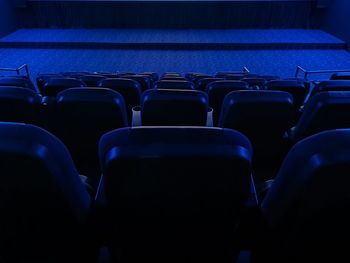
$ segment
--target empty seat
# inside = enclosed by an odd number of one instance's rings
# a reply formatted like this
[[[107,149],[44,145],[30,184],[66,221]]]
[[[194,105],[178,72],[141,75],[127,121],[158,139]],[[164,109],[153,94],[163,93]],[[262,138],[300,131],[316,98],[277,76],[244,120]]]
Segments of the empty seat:
[[[0,77],[0,86],[9,86],[26,88],[36,91],[36,89],[31,80],[25,77],[23,77],[17,76],[19,77]]]
[[[257,77],[244,77],[244,78],[240,80],[247,82],[250,87],[253,88],[258,89],[262,89],[265,85],[267,82],[267,80],[263,78]]]
[[[326,130],[344,128],[350,128],[350,92],[343,92],[335,91],[333,92],[322,92],[318,93],[311,98],[306,104],[304,110],[300,119],[296,126],[291,133],[291,137],[294,141],[298,141],[306,137],[317,133]]]
[[[274,177],[275,173],[284,157],[287,145],[284,140],[284,134],[293,126],[294,112],[293,98],[289,93],[280,91],[252,91],[233,91],[226,96],[223,104],[219,124],[220,127],[231,128],[239,131],[246,135],[252,143],[254,151],[254,156],[253,161],[255,178],[259,183],[270,179]]]
[[[102,80],[107,77],[100,75],[94,74],[90,74],[88,75],[84,75],[80,77],[80,81],[81,80],[85,83],[87,87],[96,87],[98,86],[98,82]]]
[[[134,74],[136,75],[121,75],[120,77],[134,80],[138,82],[141,86],[143,92],[144,91],[151,88],[152,86],[152,81],[153,81],[151,77],[146,75],[138,75]]]
[[[187,81],[187,79],[183,77],[178,77],[166,76],[164,77],[163,77],[159,80],[165,80],[172,81],[170,80],[177,81]]]
[[[350,91],[350,80],[328,80],[324,81],[320,81],[319,83],[316,83],[316,84],[311,92],[311,96],[315,95],[317,93],[325,91]]]
[[[179,89],[190,90],[194,90],[195,88],[193,83],[185,80],[165,80],[161,79],[163,80],[158,81],[154,84],[154,88],[157,89]]]
[[[128,118],[129,124],[131,124],[132,116],[132,108],[136,106],[140,105],[140,99],[142,91],[141,86],[137,81],[129,79],[119,78],[108,78],[101,80],[98,84],[99,87],[102,87],[111,89],[119,93],[123,96],[127,111]]]
[[[1,262],[53,262],[57,263],[69,261],[76,262],[91,262],[89,240],[87,221],[90,210],[90,197],[79,177],[78,173],[66,148],[58,139],[44,130],[32,125],[13,123],[0,123],[0,198],[1,213],[0,222],[0,254]]]
[[[198,90],[205,91],[208,84],[209,84],[215,81],[224,80],[221,78],[203,78],[199,80],[198,80],[196,85],[196,89]]]
[[[348,248],[350,233],[349,221],[350,193],[349,189],[350,181],[349,173],[350,167],[350,129],[323,132],[303,140],[294,146],[286,158],[272,186],[262,204],[262,210],[264,218],[270,227],[270,231],[263,238],[264,242],[260,244],[263,255],[259,262],[341,262],[348,257]]]
[[[27,123],[38,124],[39,120],[39,111],[41,100],[41,96],[32,90],[27,88],[15,87],[0,87],[0,122],[20,122]]]
[[[60,92],[66,89],[80,87],[86,87],[86,85],[83,81],[73,78],[49,78],[45,83],[43,87],[41,88],[40,93],[44,96],[50,96],[54,97]]]
[[[175,126],[179,125],[194,126],[205,126],[207,121],[208,101],[207,95],[203,92],[194,90],[172,90],[152,89],[143,93],[141,99],[141,115],[142,125],[147,126]]]
[[[280,79],[280,77],[276,75],[259,75],[259,78],[262,78],[266,80],[267,81],[271,81]]]
[[[303,84],[296,80],[274,80],[267,83],[266,84],[266,89],[269,90],[275,90],[284,91],[289,93],[293,96],[295,108],[298,109],[304,104],[305,99],[308,94],[308,91],[304,84]]]
[[[235,262],[237,254],[235,229],[248,201],[254,205],[256,197],[252,187],[250,162],[252,151],[248,139],[240,133],[229,129],[189,127],[139,127],[118,129],[103,136],[100,142],[100,158],[104,173],[98,199],[105,197],[106,221],[112,223],[107,234],[108,244],[112,257],[120,262]]]
[[[67,146],[71,153],[80,173],[89,177],[91,184],[95,186],[99,178],[100,174],[97,152],[99,139],[105,133],[117,128],[128,126],[126,111],[124,101],[122,95],[112,90],[103,88],[91,88],[87,89],[73,88],[64,91],[58,94],[55,109],[55,113],[51,123],[51,129]]]
[[[242,90],[248,90],[249,88],[247,83],[242,81],[226,80],[220,80],[218,81],[212,82],[207,86],[206,91],[208,95],[209,101],[209,106],[213,108],[213,115],[214,125],[217,125],[218,123],[219,118],[222,106],[225,96],[229,93],[233,91]]]
[[[346,72],[348,73],[337,73],[331,74],[333,75],[329,78],[332,80],[350,80],[350,72]]]
[[[245,78],[246,74],[244,73],[237,73],[235,74],[228,74],[224,76],[226,80],[240,80],[244,78]]]
[[[155,82],[160,79],[159,78],[159,77],[158,73],[154,72],[143,72],[139,74],[142,75],[146,75],[151,77],[154,83]]]
[[[222,72],[217,72],[215,75],[216,78],[224,78],[229,75],[238,75],[242,76],[246,74],[247,73],[245,73],[241,71],[220,71]]]

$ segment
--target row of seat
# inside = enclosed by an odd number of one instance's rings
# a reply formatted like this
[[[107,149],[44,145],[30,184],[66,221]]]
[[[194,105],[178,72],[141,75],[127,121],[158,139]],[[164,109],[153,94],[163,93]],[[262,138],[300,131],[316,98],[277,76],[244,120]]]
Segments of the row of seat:
[[[312,97],[305,105],[300,120],[295,124],[295,107],[292,96],[288,92],[260,90],[239,90],[225,95],[220,117],[215,121],[215,125],[236,129],[248,136],[254,147],[254,170],[257,180],[264,181],[273,177],[290,146],[305,137],[327,129],[350,127],[348,122],[349,106],[349,92],[320,92]],[[92,181],[93,185],[97,184],[100,172],[97,156],[97,143],[103,134],[114,129],[131,125],[126,113],[124,96],[110,89],[100,88],[91,88],[87,89],[75,88],[64,90],[52,101],[43,100],[40,96],[31,90],[23,88],[3,87],[0,92],[1,106],[0,116],[2,121],[16,121],[37,124],[49,130],[61,138],[71,151],[80,172],[87,175]],[[181,125],[190,125],[203,126],[207,125],[208,107],[208,94],[195,90],[172,90],[150,89],[141,94],[141,124],[145,126],[164,125],[168,126]]]
[[[2,215],[0,219],[0,258],[2,262],[97,262],[97,251],[101,246],[106,245],[114,262],[138,262],[143,261],[166,262],[236,262],[240,250],[252,250],[254,262],[305,262],[327,260],[342,260],[346,255],[349,236],[349,199],[350,129],[332,130],[311,136],[295,145],[288,154],[267,196],[259,207],[251,175],[253,150],[250,141],[243,134],[231,129],[200,127],[138,127],[117,129],[104,135],[99,144],[99,157],[103,173],[95,201],[86,191],[68,151],[62,142],[46,131],[34,125],[11,123],[0,123],[0,157],[1,181],[0,188]]]

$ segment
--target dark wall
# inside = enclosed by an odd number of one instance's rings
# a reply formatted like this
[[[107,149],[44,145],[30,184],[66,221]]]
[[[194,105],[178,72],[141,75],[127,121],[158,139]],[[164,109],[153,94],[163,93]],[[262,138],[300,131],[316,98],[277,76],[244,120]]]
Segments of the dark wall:
[[[216,1],[137,1],[95,2],[83,1],[76,2],[52,1],[28,2],[28,8],[21,13],[21,27],[58,28],[126,28],[130,27],[137,28],[309,28],[314,26],[313,13],[317,7],[315,1],[233,1]]]
[[[330,5],[324,19],[323,24],[323,29],[328,32],[342,39],[348,43],[348,48],[350,45],[350,0],[333,0]]]
[[[15,30],[17,25],[16,20],[15,11],[13,6],[13,2],[10,1],[12,0],[0,0],[0,37],[5,35]]]

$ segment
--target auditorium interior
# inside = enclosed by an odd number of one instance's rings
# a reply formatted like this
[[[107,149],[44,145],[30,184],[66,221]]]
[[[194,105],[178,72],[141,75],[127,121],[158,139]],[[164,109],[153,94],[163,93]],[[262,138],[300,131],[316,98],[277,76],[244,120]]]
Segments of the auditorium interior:
[[[349,262],[350,220],[350,0],[11,0],[0,0],[0,263],[141,263],[254,263]]]

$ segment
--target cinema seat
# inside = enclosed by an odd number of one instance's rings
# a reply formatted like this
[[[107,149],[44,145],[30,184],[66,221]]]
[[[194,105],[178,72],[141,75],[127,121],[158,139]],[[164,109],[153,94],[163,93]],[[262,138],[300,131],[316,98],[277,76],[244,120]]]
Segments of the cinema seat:
[[[241,132],[247,136],[252,143],[254,151],[253,165],[254,167],[254,177],[257,182],[260,183],[273,178],[278,168],[286,153],[288,144],[284,141],[284,135],[293,126],[294,112],[293,98],[289,93],[280,91],[257,91],[251,90],[249,91],[234,91],[229,93],[225,98],[223,104],[219,121],[219,127],[231,128]]]
[[[40,120],[39,113],[40,106],[41,100],[41,96],[35,92],[31,89],[18,87],[0,87],[0,122],[20,122],[34,124],[38,124]]]
[[[311,96],[312,96],[320,92],[327,91],[350,91],[350,80],[327,80],[325,81],[321,81],[317,83],[316,84],[311,92]]]
[[[296,142],[304,138],[322,131],[327,130],[345,128],[350,128],[350,91],[343,92],[337,91],[331,92],[320,92],[313,96],[306,104],[301,117],[299,121],[291,133],[291,139]]]
[[[37,91],[31,80],[25,77],[17,76],[13,77],[0,77],[0,86],[19,87],[26,88],[30,89],[34,91]]]
[[[240,80],[248,83],[249,87],[253,89],[263,89],[265,85],[267,82],[267,80],[263,78],[257,77],[245,77]]]
[[[131,75],[125,74],[127,75],[120,75],[121,78],[125,78],[134,80],[138,82],[141,86],[143,92],[144,91],[151,88],[153,83],[152,81],[152,77],[151,77],[147,75]]]
[[[67,149],[57,138],[44,130],[35,126],[16,123],[0,123],[0,177],[1,181],[0,188],[0,204],[1,208],[0,227],[0,254],[1,262],[13,263],[18,262],[52,262],[56,263],[63,262],[92,262],[90,246],[87,221],[89,216],[91,203],[89,195],[80,179]]]
[[[248,90],[249,88],[247,83],[242,81],[226,80],[218,80],[220,81],[215,81],[210,83],[207,87],[206,90],[207,95],[208,93],[209,102],[209,106],[213,108],[213,117],[214,125],[217,125],[218,123],[219,118],[222,106],[225,96],[229,93],[233,91],[242,90]]]
[[[83,81],[73,78],[50,78],[45,82],[44,86],[40,89],[40,93],[44,96],[47,96],[54,97],[60,92],[67,89],[72,88],[82,87],[86,87],[86,85]]]
[[[55,78],[64,78],[65,76],[61,74],[57,74],[53,73],[49,74],[45,73],[46,74],[38,74],[36,77],[36,83],[38,87],[39,91],[42,90],[45,84],[45,83],[48,79]]]
[[[125,128],[110,132],[101,138],[99,151],[103,173],[103,178],[97,199],[104,203],[106,219],[104,223],[109,223],[107,237],[109,249],[113,258],[119,262],[207,262],[235,262],[238,253],[236,243],[236,227],[247,204],[256,205],[256,196],[252,188],[251,169],[250,165],[252,150],[248,139],[238,132],[228,129],[189,127],[139,127],[135,128]]]
[[[208,97],[204,92],[193,90],[173,90],[151,89],[143,93],[141,99],[141,118],[143,126],[205,126],[207,122],[208,102]]]
[[[265,220],[270,229],[263,238],[264,242],[260,243],[260,262],[286,262],[290,263],[309,262],[342,262],[348,258],[348,248],[350,233],[350,217],[348,212],[350,196],[349,186],[350,182],[349,172],[350,168],[350,129],[341,129],[322,132],[301,141],[294,146],[286,158],[268,193],[261,206],[262,212]]]
[[[159,80],[159,76],[158,73],[154,72],[144,72],[140,73],[140,75],[144,75],[149,76],[152,78],[153,82],[153,83]]]
[[[128,126],[126,111],[124,101],[122,95],[112,90],[103,88],[91,88],[87,89],[73,88],[61,92],[57,95],[57,99],[54,116],[51,121],[51,131],[62,140],[71,152],[74,161],[80,173],[88,177],[90,181],[91,185],[95,186],[100,176],[100,172],[97,153],[99,139],[105,133],[114,129]]]
[[[88,75],[84,75],[80,77],[80,80],[84,82],[85,83],[87,87],[97,87],[99,82],[100,81],[106,78],[105,76],[101,75],[94,74],[90,74]]]
[[[132,108],[136,106],[140,105],[140,99],[142,91],[141,86],[137,81],[129,79],[119,78],[108,78],[101,80],[98,84],[99,87],[102,87],[111,89],[119,93],[123,96],[127,111],[128,119],[129,124],[131,125],[132,115]]]
[[[224,80],[223,78],[216,78],[210,77],[212,78],[203,78],[198,81],[196,87],[197,90],[205,91],[208,84],[209,84],[215,81]]]
[[[337,73],[331,74],[333,75],[329,78],[332,80],[350,80],[350,72],[346,72],[348,73]]]
[[[153,88],[158,89],[177,89],[190,90],[194,90],[195,88],[194,84],[191,82],[184,80],[166,80],[162,79],[153,84],[155,85],[153,87]]]
[[[284,91],[289,93],[293,96],[294,102],[297,111],[302,105],[303,105],[307,95],[308,95],[308,91],[304,84],[303,84],[296,80],[275,80],[267,82],[265,86],[267,90],[273,90]]]

